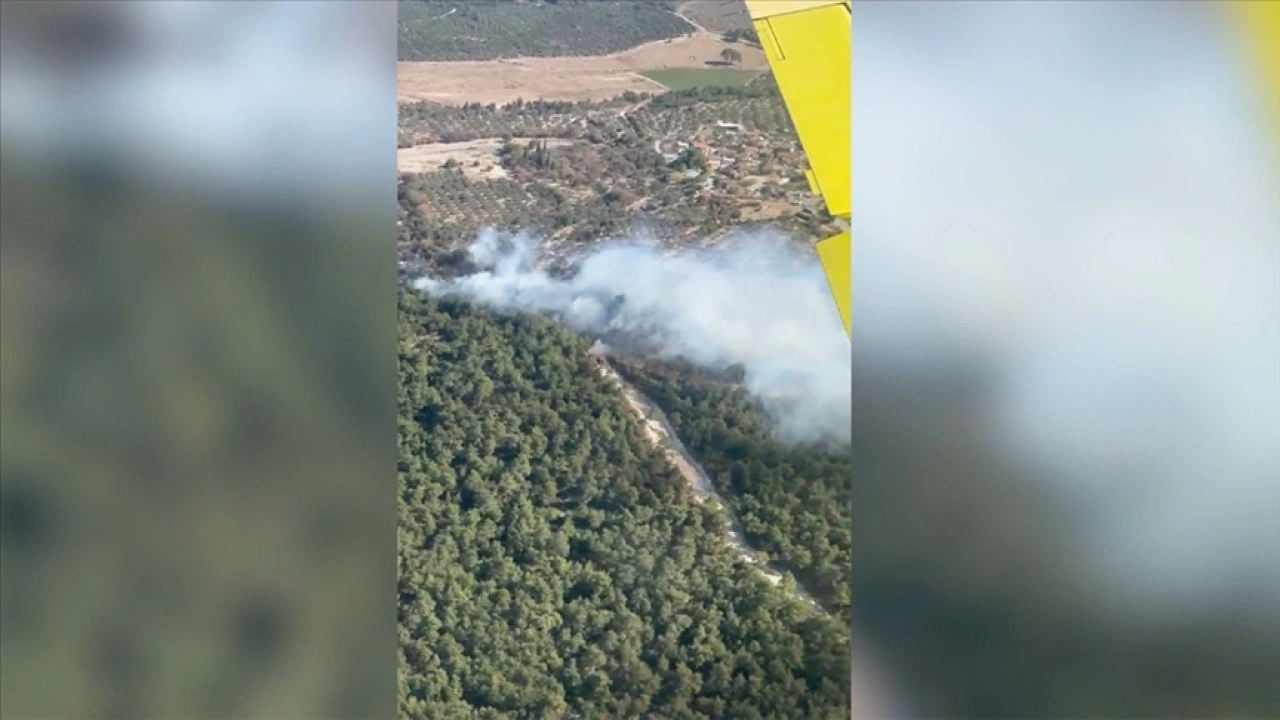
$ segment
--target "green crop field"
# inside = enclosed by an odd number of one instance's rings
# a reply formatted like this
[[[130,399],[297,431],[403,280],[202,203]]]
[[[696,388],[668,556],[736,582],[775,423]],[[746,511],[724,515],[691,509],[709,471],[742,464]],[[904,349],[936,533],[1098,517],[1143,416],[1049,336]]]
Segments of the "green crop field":
[[[657,70],[641,73],[647,78],[663,85],[672,90],[683,90],[697,87],[714,86],[743,86],[762,73],[758,71],[729,68],[684,68],[680,69]]]

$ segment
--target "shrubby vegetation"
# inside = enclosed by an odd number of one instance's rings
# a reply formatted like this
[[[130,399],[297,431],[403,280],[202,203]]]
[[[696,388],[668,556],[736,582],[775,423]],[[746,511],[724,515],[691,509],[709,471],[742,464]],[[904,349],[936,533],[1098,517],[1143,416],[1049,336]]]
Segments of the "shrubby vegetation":
[[[482,227],[541,230],[563,254],[642,224],[660,230],[662,236],[679,243],[707,243],[752,220],[750,214],[771,200],[786,213],[771,222],[775,227],[812,238],[835,234],[803,178],[804,157],[770,75],[743,87],[706,87],[654,96],[630,93],[606,102],[514,102],[504,106],[473,104],[456,107],[423,102],[401,106],[401,145],[505,137],[497,159],[506,172],[506,178],[467,178],[466,167],[450,167],[419,175],[401,176],[401,249],[438,269],[434,255],[450,252],[470,242]],[[721,167],[690,180],[682,175],[687,169],[708,170],[705,153],[677,144],[707,135],[720,155]],[[717,128],[717,122],[738,124],[749,137]]]
[[[847,718],[849,649],[845,622],[829,618],[767,583],[724,544],[724,519],[694,502],[682,478],[649,443],[617,392],[590,368],[585,342],[541,317],[484,313],[458,302],[440,302],[405,293],[401,295],[399,456],[401,713],[406,718]]]
[[[674,3],[655,0],[640,2],[614,2],[587,0],[546,0],[542,3],[525,3],[508,0],[401,0],[399,7],[399,58],[408,61],[440,61],[485,60],[519,57],[553,57],[598,55],[617,52],[648,42],[677,37],[693,32],[693,26],[672,12]]]
[[[504,105],[469,103],[457,107],[424,101],[402,104],[399,110],[399,146],[405,147],[432,142],[457,142],[505,136],[530,138],[553,137],[601,142],[629,132],[649,139],[690,137],[697,130],[718,121],[740,123],[746,129],[795,139],[795,132],[770,72],[744,85],[706,85],[654,95],[629,92],[608,101],[517,101]]]
[[[853,471],[848,448],[785,445],[774,439],[765,416],[740,386],[717,381],[684,365],[614,361],[615,368],[664,410],[686,447],[694,454],[740,520],[749,543],[767,553],[776,564],[789,570],[822,602],[842,618],[849,614],[852,522],[849,504]]]

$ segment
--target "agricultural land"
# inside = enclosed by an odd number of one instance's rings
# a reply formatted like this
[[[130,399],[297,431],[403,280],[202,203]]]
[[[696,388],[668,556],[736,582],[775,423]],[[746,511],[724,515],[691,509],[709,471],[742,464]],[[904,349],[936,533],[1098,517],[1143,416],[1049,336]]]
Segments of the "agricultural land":
[[[629,93],[605,101],[519,101],[505,105],[471,103],[460,106],[423,102],[403,104],[400,119],[400,250],[407,265],[427,264],[467,245],[482,227],[543,232],[549,254],[568,257],[598,241],[643,226],[662,231],[656,234],[675,244],[712,244],[733,229],[767,224],[810,239],[834,234],[839,228],[807,186],[804,156],[769,74],[744,85],[699,87],[656,95]]]
[[[420,100],[455,105],[471,102],[505,104],[518,100],[604,100],[626,92],[652,92],[696,86],[690,71],[702,70],[704,84],[736,84],[767,70],[767,62],[749,30],[737,26],[711,31],[688,18],[741,12],[741,3],[701,2],[679,4],[656,2],[562,2],[558,4],[505,2],[448,2],[409,0],[402,4],[399,86],[400,101]],[[652,73],[664,73],[676,85],[670,86]],[[554,42],[537,42],[536,37],[554,37]],[[734,24],[714,21],[716,27]]]

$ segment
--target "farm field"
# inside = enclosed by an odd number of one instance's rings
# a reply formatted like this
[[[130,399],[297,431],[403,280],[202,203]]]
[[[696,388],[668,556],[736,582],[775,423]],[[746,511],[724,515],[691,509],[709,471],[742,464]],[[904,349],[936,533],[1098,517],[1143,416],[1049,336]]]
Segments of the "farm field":
[[[401,102],[428,101],[450,105],[460,105],[470,102],[505,104],[517,100],[602,100],[628,92],[654,92],[666,88],[641,74],[657,70],[682,69],[709,69],[706,64],[721,62],[721,52],[727,48],[735,49],[742,57],[735,70],[761,72],[767,70],[767,61],[761,49],[742,43],[728,43],[713,34],[698,33],[668,41],[651,42],[622,52],[588,57],[531,57],[504,60],[448,62],[399,62],[398,67],[398,94]]]
[[[643,72],[643,76],[671,90],[682,90],[707,86],[743,86],[760,75],[759,71],[730,68],[678,68]]]

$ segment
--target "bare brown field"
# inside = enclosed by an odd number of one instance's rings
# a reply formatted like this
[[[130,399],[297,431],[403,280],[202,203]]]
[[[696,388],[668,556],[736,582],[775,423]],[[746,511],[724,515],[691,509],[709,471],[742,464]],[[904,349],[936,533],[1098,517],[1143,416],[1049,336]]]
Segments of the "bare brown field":
[[[742,212],[742,219],[751,222],[771,221],[787,215],[795,211],[795,206],[791,203],[783,200],[767,199],[759,202],[758,207],[743,207]]]
[[[432,143],[397,149],[397,171],[404,173],[420,173],[436,171],[448,160],[455,160],[468,178],[475,180],[507,177],[506,171],[498,162],[498,152],[503,143],[502,139],[490,138],[456,143]],[[568,145],[568,141],[556,139],[543,140],[550,147]],[[525,139],[514,138],[518,143]]]
[[[642,92],[662,91],[664,87],[638,74],[644,71],[681,68],[703,68],[720,61],[720,52],[726,48],[733,48],[743,55],[738,69],[767,70],[767,60],[759,49],[742,43],[730,44],[713,35],[699,32],[687,37],[645,44],[616,54],[590,57],[528,58],[488,61],[444,62],[398,62],[398,94],[400,102],[427,100],[444,104],[459,105],[470,102],[504,104],[522,98],[526,100],[599,100],[615,97],[627,91]]]

